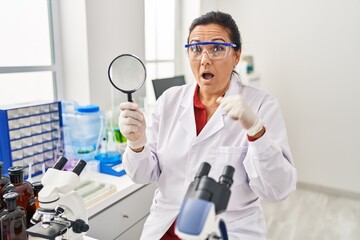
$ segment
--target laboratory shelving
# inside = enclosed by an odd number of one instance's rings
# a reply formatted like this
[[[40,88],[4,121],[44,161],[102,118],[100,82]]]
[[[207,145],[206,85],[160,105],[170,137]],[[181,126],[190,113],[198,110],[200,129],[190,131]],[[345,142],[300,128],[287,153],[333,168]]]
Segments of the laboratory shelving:
[[[62,125],[61,110],[61,101],[42,101],[40,102],[33,102],[7,106],[0,106],[0,161],[4,163],[3,172],[4,175],[8,175],[8,168],[12,166],[24,166],[24,174],[27,178],[29,170],[29,163],[31,167],[32,176],[39,175],[48,168],[53,166],[56,155],[56,150],[61,138],[60,130]]]

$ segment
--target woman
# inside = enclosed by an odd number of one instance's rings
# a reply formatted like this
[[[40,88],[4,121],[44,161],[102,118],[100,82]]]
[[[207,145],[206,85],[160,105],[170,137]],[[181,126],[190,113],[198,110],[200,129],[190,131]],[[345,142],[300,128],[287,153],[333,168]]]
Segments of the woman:
[[[242,84],[234,70],[240,59],[241,49],[241,37],[236,24],[230,15],[220,12],[210,12],[192,21],[189,31],[187,49],[189,61],[196,83],[170,88],[158,99],[154,111],[146,121],[137,104],[128,102],[120,104],[121,113],[119,119],[119,125],[122,132],[129,141],[123,157],[125,169],[135,183],[149,183],[154,182],[158,185],[148,219],[144,226],[141,239],[172,239],[175,220],[187,189],[194,177],[202,162],[206,161],[212,165],[209,176],[218,179],[225,165],[231,165],[235,168],[234,182],[231,188],[231,195],[227,209],[221,216],[225,221],[230,239],[266,239],[266,226],[259,199],[274,201],[285,199],[295,188],[297,177],[287,140],[285,125],[277,101],[268,93],[253,87]]]

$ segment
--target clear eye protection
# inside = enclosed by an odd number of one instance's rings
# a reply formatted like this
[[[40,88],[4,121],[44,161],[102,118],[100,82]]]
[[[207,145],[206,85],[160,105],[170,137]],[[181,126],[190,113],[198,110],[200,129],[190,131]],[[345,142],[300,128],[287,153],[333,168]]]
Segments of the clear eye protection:
[[[190,60],[197,61],[201,60],[203,53],[206,52],[211,60],[219,60],[223,59],[227,57],[231,51],[231,48],[235,48],[237,44],[222,42],[198,42],[194,43],[186,44],[185,47],[187,49],[187,53]]]

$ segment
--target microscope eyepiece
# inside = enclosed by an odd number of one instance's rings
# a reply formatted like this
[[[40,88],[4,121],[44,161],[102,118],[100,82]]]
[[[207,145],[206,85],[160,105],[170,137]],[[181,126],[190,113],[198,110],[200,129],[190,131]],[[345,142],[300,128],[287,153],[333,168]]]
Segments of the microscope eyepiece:
[[[222,174],[219,179],[219,183],[225,185],[226,185],[229,189],[233,183],[233,177],[235,169],[231,166],[225,166]]]
[[[209,174],[211,167],[211,165],[209,163],[205,162],[203,162],[200,167],[195,177],[195,179],[200,178],[203,176],[207,176]]]
[[[73,170],[73,172],[77,174],[79,176],[85,167],[87,163],[86,162],[86,161],[80,159],[77,163]]]
[[[59,158],[53,167],[53,168],[58,170],[62,170],[68,161],[68,159],[62,156],[62,157]]]

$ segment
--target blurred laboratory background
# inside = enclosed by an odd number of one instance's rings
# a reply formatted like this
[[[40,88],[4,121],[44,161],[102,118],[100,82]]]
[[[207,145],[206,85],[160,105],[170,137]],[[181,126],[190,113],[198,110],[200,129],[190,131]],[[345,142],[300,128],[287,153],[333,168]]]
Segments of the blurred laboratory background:
[[[108,67],[112,60],[121,54],[128,53],[134,54],[144,62],[147,70],[146,83],[133,96],[146,113],[150,112],[161,91],[171,86],[194,82],[184,47],[188,34],[188,27],[193,19],[206,12],[220,10],[231,14],[238,24],[243,40],[242,58],[237,69],[241,74],[244,82],[269,91],[278,99],[287,126],[289,141],[298,174],[297,190],[286,199],[277,203],[262,202],[268,225],[268,240],[334,239],[354,240],[360,238],[360,163],[357,149],[360,143],[360,0],[306,0],[298,1],[276,0],[130,0],[35,0],[0,0],[0,112],[0,156],[6,172],[10,166],[25,165],[25,176],[43,172],[62,151],[81,155],[85,159],[94,159],[99,150],[99,146],[107,144],[108,149],[120,153],[127,139],[122,139],[117,126],[118,104],[127,100],[126,95],[113,88],[108,77]],[[127,225],[106,239],[137,239],[130,237],[140,233],[154,190],[137,185],[126,189],[116,200],[121,205],[115,207]],[[100,203],[93,200],[88,203],[90,222],[101,224],[108,216],[104,211],[115,205],[110,202]],[[126,217],[121,204],[136,202],[140,199],[148,199],[142,212],[133,212],[135,220]],[[82,138],[82,129],[74,126],[74,122],[81,123],[82,127],[93,124],[85,146],[76,143],[76,139]],[[101,172],[119,178],[125,173],[121,170],[114,171],[104,166]],[[104,184],[108,195],[114,192],[113,178]],[[70,150],[67,140],[59,136],[69,136],[75,143]],[[3,127],[6,121],[11,122],[10,130]],[[97,233],[90,226],[91,236],[98,237]],[[93,172],[100,171],[95,161]],[[108,163],[120,157],[115,154]],[[9,146],[5,139],[14,139]],[[121,180],[122,187],[130,180]],[[102,225],[104,231],[112,232]],[[96,159],[102,161],[101,154]],[[26,117],[30,122],[22,121]]]

